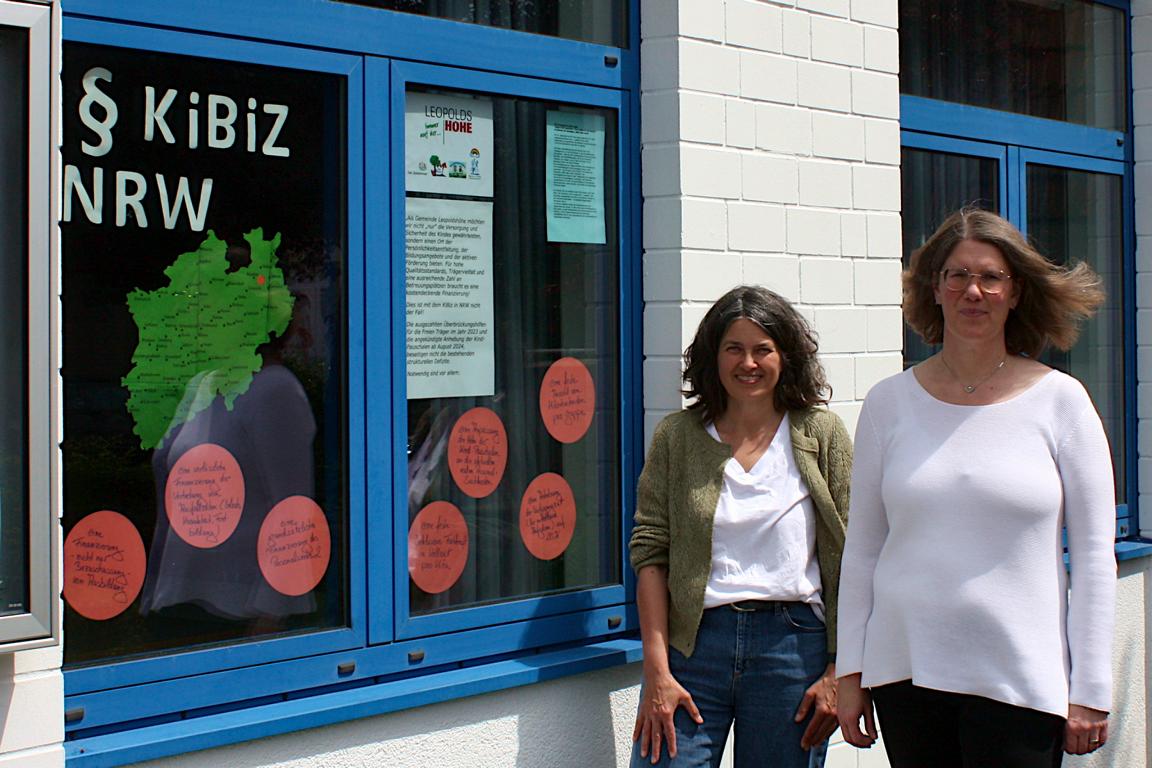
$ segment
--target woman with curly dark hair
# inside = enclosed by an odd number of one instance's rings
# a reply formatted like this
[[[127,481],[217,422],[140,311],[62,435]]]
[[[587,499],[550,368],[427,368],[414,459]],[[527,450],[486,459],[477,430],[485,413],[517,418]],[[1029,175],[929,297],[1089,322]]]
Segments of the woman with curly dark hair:
[[[1049,262],[1007,221],[988,211],[967,208],[951,215],[916,253],[904,278],[904,318],[927,342],[943,345],[935,356],[876,385],[866,398],[858,423],[849,533],[841,581],[840,719],[846,741],[865,748],[875,740],[874,701],[893,767],[991,765],[1020,768],[1060,765],[1063,751],[1083,755],[1106,742],[1111,690],[1111,643],[1115,584],[1113,475],[1108,444],[1098,414],[1082,384],[1035,359],[1050,345],[1066,350],[1103,298],[1096,274],[1084,263],[1067,268]],[[1065,528],[1071,575],[1065,567],[1061,528]]]
[[[845,533],[852,446],[841,420],[823,407],[831,393],[817,355],[817,342],[806,321],[785,299],[762,287],[740,286],[721,297],[706,314],[684,356],[684,395],[692,400],[687,410],[666,417],[657,427],[639,485],[630,554],[637,577],[637,598],[644,649],[644,681],[634,734],[633,765],[717,766],[734,721],[736,767],[780,766],[802,768],[822,765],[828,736],[836,729],[835,651],[838,577]]]

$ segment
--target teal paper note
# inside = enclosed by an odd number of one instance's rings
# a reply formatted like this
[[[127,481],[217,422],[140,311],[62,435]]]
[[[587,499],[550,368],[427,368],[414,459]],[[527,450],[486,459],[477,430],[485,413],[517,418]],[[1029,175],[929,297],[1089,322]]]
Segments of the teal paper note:
[[[604,244],[606,240],[604,208],[604,147],[605,121],[602,115],[556,111],[548,111],[547,116],[546,150],[547,236],[549,241],[559,242]]]

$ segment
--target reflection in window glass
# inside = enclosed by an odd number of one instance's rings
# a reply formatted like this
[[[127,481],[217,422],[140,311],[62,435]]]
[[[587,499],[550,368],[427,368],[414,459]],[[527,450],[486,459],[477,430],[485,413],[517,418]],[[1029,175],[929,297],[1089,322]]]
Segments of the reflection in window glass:
[[[998,163],[995,159],[907,148],[902,149],[902,229],[904,267],[908,266],[912,252],[921,246],[947,216],[963,206],[975,206],[995,212],[999,211]],[[905,327],[904,366],[912,367],[935,353],[936,347],[925,343],[915,332]]]
[[[27,464],[27,300],[28,210],[27,186],[28,172],[28,30],[0,26],[0,144],[0,227],[0,306],[5,307],[7,321],[0,328],[0,358],[5,362],[0,368],[0,615],[25,612],[28,605],[26,580],[28,501]]]
[[[63,315],[65,660],[73,665],[347,624],[344,375],[345,323],[344,84],[337,76],[71,43],[64,57]]]
[[[347,2],[457,21],[541,34],[623,48],[628,47],[628,0],[549,0],[543,3],[536,0],[492,0],[485,2],[470,0],[341,0]]]
[[[1126,127],[1126,57],[1124,12],[1119,9],[1077,0],[900,0],[901,92],[913,95],[1118,130]]]
[[[409,92],[406,160],[408,352],[409,556],[411,614],[417,614],[613,583],[620,581],[618,227],[616,117],[615,111],[485,95]],[[446,140],[434,154],[419,148],[438,127],[434,115],[442,115],[470,138]]]
[[[1124,395],[1125,355],[1123,329],[1123,292],[1122,177],[1033,164],[1027,170],[1028,236],[1047,257],[1058,263],[1084,260],[1102,277],[1106,300],[1095,317],[1086,324],[1076,346],[1067,353],[1051,349],[1041,360],[1078,378],[1087,388],[1101,416],[1110,441],[1117,482],[1117,502],[1125,502],[1125,428]]]

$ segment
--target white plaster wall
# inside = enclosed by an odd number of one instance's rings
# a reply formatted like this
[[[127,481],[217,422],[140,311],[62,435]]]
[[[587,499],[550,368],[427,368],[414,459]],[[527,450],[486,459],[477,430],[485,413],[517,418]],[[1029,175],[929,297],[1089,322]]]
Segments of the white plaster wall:
[[[1109,742],[1094,755],[1079,757],[1066,757],[1064,765],[1068,768],[1124,768],[1149,765],[1149,723],[1147,715],[1148,651],[1145,639],[1148,627],[1147,599],[1151,594],[1152,565],[1145,558],[1120,563],[1117,599],[1116,631],[1114,636],[1113,659],[1114,693],[1112,714],[1109,721]]]
[[[141,768],[353,768],[624,768],[628,763],[640,665],[631,665],[568,678],[278,737],[139,764]]]
[[[0,768],[59,768],[64,765],[63,741],[63,680],[61,672],[62,656],[60,645],[50,648],[0,654]]]

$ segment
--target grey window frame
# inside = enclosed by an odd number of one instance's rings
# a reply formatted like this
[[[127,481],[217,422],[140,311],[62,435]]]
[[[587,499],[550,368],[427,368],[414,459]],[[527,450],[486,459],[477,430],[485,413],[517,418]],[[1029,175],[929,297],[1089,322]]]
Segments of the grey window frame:
[[[28,157],[26,186],[28,194],[27,283],[28,317],[27,358],[28,412],[28,503],[27,516],[28,558],[25,569],[28,601],[25,612],[0,617],[0,653],[54,645],[60,641],[59,602],[60,586],[57,563],[59,547],[59,469],[58,446],[61,437],[59,407],[59,351],[56,331],[58,319],[58,242],[57,209],[59,165],[57,147],[58,128],[60,10],[58,2],[19,2],[15,0],[0,0],[0,25],[27,29],[29,42],[28,93]]]

